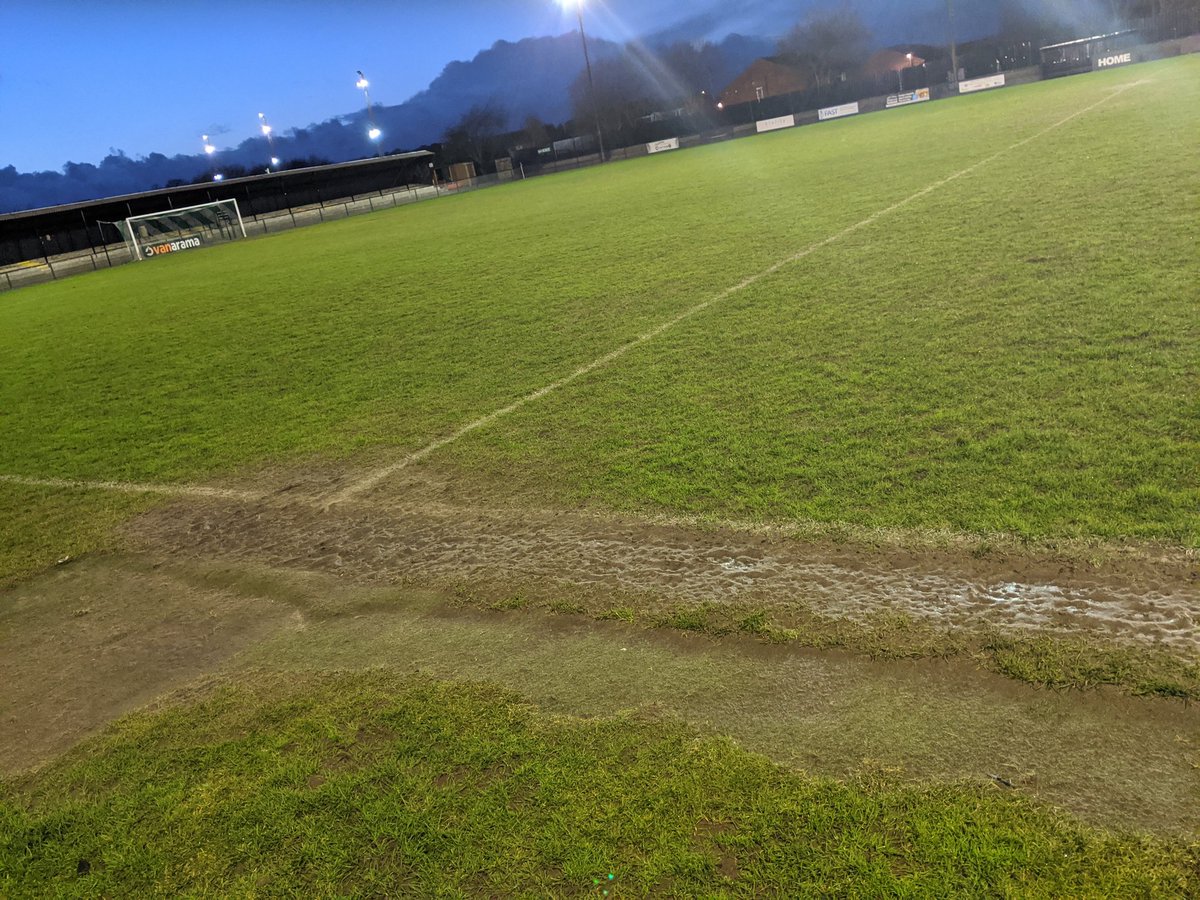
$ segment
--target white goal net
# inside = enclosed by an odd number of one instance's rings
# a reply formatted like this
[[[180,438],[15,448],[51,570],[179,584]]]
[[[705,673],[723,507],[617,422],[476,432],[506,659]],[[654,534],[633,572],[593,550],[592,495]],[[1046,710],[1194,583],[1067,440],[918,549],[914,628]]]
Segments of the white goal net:
[[[168,210],[153,214],[132,217],[116,224],[129,247],[134,259],[142,260],[246,237],[246,232],[236,200],[224,200],[191,207]]]

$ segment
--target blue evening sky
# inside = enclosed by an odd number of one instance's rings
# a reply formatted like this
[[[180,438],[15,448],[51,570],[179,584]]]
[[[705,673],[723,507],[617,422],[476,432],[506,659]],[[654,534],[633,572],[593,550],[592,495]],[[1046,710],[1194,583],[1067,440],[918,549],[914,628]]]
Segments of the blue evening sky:
[[[280,132],[360,109],[362,96],[354,87],[356,68],[368,73],[374,102],[396,105],[423,88],[453,59],[469,59],[496,41],[573,31],[575,18],[553,0],[343,0],[339,2],[240,0],[40,0],[0,0],[0,168],[12,164],[20,171],[57,170],[67,161],[97,162],[113,148],[132,156],[199,152],[202,133],[212,134],[218,147],[231,147],[257,132],[259,111]],[[777,35],[800,17],[812,0],[692,0],[589,0],[586,10],[588,32],[620,41],[700,18],[718,39],[733,30]],[[899,0],[872,0],[872,6],[904,6]]]

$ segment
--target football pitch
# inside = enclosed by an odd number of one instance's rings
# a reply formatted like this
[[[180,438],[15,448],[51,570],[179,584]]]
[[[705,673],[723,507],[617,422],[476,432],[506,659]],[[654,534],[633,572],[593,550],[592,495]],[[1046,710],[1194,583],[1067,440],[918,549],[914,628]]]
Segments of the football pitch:
[[[0,298],[0,585],[23,617],[53,593],[69,618],[168,583],[159,568],[186,564],[187,598],[282,597],[314,622],[338,619],[305,578],[440,592],[483,615],[560,614],[622,629],[643,625],[843,650],[875,658],[968,659],[1016,681],[1060,687],[1112,684],[1135,693],[1200,698],[1196,557],[1200,528],[1200,55],[883,112],[549,177],[31,287]],[[1195,791],[1194,716],[1124,696],[1167,732],[1188,732],[1157,785],[1172,834],[1200,834],[1185,798]],[[1048,784],[1048,797],[1095,823],[1147,826],[1139,785]],[[1057,872],[1063,891],[1078,877],[1090,893],[1184,882],[1176,857],[1122,843],[1119,872]],[[723,747],[706,749],[708,765],[759,784],[772,778]],[[312,655],[338,670],[367,664],[341,653],[373,635],[349,631]],[[920,771],[978,776],[982,749],[947,762],[914,752]],[[1021,807],[1045,839],[1028,859],[1056,858],[1073,837]],[[1106,761],[1076,761],[1118,778],[1138,757],[1133,738]],[[408,686],[413,716],[428,726],[441,689]],[[522,694],[530,675],[472,658],[485,675]],[[734,721],[748,745],[778,759],[769,729]],[[520,732],[483,693],[454,696],[464,718],[485,707]],[[283,719],[275,695],[245,700],[270,728]],[[733,881],[725,870],[676,877],[689,891]],[[782,851],[763,878],[795,879],[804,867]],[[951,852],[925,887],[960,889]],[[599,838],[572,878],[613,864]],[[470,892],[470,883],[430,872],[419,883]],[[140,741],[148,729],[203,727],[170,721],[122,727]],[[201,675],[218,664],[198,652],[179,672]],[[981,731],[1005,728],[980,700]],[[372,615],[383,601],[356,597],[352,610]],[[974,795],[950,794],[944,804],[969,811]],[[245,641],[263,636],[245,605]],[[251,659],[270,670],[292,650]],[[752,833],[776,834],[772,808]],[[925,816],[931,796],[903,794]],[[653,739],[674,748],[681,739],[669,729]],[[636,637],[613,636],[617,658]],[[132,693],[120,713],[154,698]],[[826,883],[855,885],[842,869]],[[19,618],[0,631],[19,640]]]
[[[1,476],[89,481],[216,483],[260,468],[317,458],[344,464],[348,485],[588,367],[595,368],[420,460],[452,474],[504,485],[539,503],[592,501],[620,509],[665,510],[726,518],[1013,534],[1032,539],[1093,538],[1198,545],[1197,302],[1197,61],[1188,60],[989,94],[576,173],[23,291],[0,304]],[[104,492],[47,490],[4,483],[5,575],[29,571],[86,546],[118,512]]]

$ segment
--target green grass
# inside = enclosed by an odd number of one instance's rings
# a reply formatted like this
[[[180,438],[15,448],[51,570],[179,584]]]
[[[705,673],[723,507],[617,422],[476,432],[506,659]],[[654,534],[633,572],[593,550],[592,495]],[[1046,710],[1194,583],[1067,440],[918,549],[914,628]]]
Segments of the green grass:
[[[651,629],[661,628],[720,637],[739,634],[751,636],[765,643],[823,650],[843,650],[875,659],[896,660],[970,659],[985,669],[1036,687],[1078,690],[1113,687],[1135,696],[1156,696],[1200,702],[1200,658],[1160,647],[1119,645],[1077,635],[1034,634],[1022,635],[997,629],[957,630],[895,612],[882,612],[862,622],[830,616],[800,600],[773,603],[769,609],[737,603],[680,603],[645,595],[615,599],[612,593],[592,594],[581,592],[573,602],[540,597],[537,590],[495,601],[474,585],[461,585],[453,592],[456,604],[488,611],[526,610],[587,617],[598,622],[616,621]]]
[[[22,290],[0,299],[0,473],[43,478],[193,480],[308,459],[392,459],[561,377],[683,310],[1056,122],[1126,82],[1149,79],[1099,108],[774,274],[595,374],[442,452],[432,463],[472,477],[516,485],[537,500],[860,526],[1010,533],[1036,540],[1075,537],[1198,545],[1200,373],[1196,370],[1200,163],[1194,151],[1200,101],[1200,60],[1192,57],[875,115],[545,179]],[[87,546],[111,519],[111,505],[84,504],[63,534],[45,535],[47,516],[25,493],[5,489],[0,512],[24,547],[1,560],[11,576],[49,562],[56,544]]]
[[[1200,104],[1200,66],[1192,60],[1186,87],[1166,75],[963,179],[918,204],[759,284],[632,355],[629,359],[449,451],[461,468],[501,477],[536,458],[536,481],[555,485],[563,497],[638,510],[670,510],[724,518],[845,522],[882,529],[939,529],[975,533],[1002,532],[1030,539],[1095,537],[1200,544],[1200,251],[1200,160],[1189,150],[1200,131],[1196,116],[1172,121],[1176,87]],[[1007,115],[1057,96],[1058,86],[1042,85],[968,109],[951,105],[913,118],[938,141],[983,113]],[[912,136],[881,121],[870,137],[881,150]],[[806,211],[811,182],[805,180],[797,204]]]
[[[344,896],[584,895],[752,896],[768,893],[795,896],[1186,896],[1200,890],[1200,848],[1091,830],[1006,792],[967,785],[928,787],[897,784],[886,771],[844,783],[789,773],[723,739],[700,737],[680,726],[641,718],[582,720],[546,717],[503,690],[482,685],[443,685],[377,673],[296,680],[265,677],[203,693],[193,704],[130,717],[45,771],[4,787],[0,800],[0,893],[10,897],[135,895]]]
[[[91,551],[110,548],[114,545],[113,530],[131,515],[147,507],[151,501],[143,497],[102,492],[21,487],[0,483],[0,589],[9,585],[19,576],[36,571],[65,558],[74,558]]]

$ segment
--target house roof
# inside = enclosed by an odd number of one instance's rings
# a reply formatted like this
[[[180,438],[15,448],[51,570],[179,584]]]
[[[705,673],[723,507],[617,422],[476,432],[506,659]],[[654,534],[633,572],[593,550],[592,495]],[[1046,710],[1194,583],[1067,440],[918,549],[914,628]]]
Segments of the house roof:
[[[1058,49],[1077,45],[1086,44],[1105,39],[1128,35],[1135,34],[1135,30],[1129,29],[1115,32],[1076,39],[1046,46],[1039,48],[1043,51]]]
[[[264,181],[291,181],[321,173],[333,173],[362,168],[383,167],[394,163],[434,156],[430,151],[422,150],[352,161],[284,170],[267,174],[258,174],[226,179],[219,184],[228,191],[229,186]],[[196,191],[214,188],[214,183],[202,182],[115,196],[19,211],[0,215],[0,222],[40,216],[57,211],[84,209],[155,196],[177,195],[192,190]]]
[[[876,75],[888,72],[894,72],[911,67],[919,67],[925,64],[926,60],[914,53],[909,61],[909,51],[903,51],[892,48],[886,48],[878,51],[869,58],[864,66],[864,71],[869,74]]]

